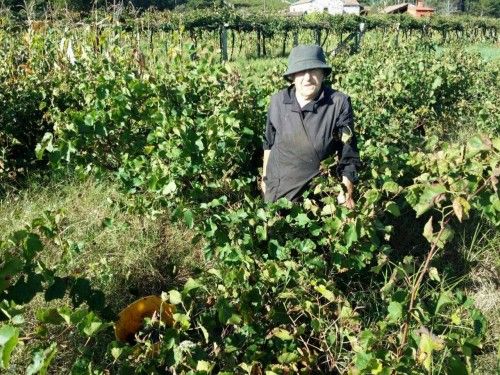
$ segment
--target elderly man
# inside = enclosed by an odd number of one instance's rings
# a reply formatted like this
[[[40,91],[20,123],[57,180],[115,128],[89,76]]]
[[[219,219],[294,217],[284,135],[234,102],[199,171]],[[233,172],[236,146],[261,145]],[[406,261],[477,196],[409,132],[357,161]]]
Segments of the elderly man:
[[[337,172],[346,188],[345,205],[352,209],[355,204],[353,198],[354,184],[357,180],[356,168],[360,166],[360,161],[353,129],[353,115],[350,98],[342,93],[324,85],[324,80],[331,72],[331,67],[327,65],[324,53],[321,47],[316,45],[299,45],[291,51],[288,62],[288,69],[283,75],[292,85],[272,96],[268,114],[264,142],[264,155],[262,188],[265,200],[271,202],[283,197],[293,201],[299,198],[312,179],[320,173],[320,162],[335,153],[339,156]]]

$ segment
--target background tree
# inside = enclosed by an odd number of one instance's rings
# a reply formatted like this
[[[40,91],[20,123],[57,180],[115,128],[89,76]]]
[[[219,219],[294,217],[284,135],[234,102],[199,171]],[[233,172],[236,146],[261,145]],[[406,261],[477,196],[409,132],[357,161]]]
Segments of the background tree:
[[[468,8],[467,10],[471,13],[475,15],[481,16],[485,16],[500,17],[500,1],[496,0],[468,0]]]

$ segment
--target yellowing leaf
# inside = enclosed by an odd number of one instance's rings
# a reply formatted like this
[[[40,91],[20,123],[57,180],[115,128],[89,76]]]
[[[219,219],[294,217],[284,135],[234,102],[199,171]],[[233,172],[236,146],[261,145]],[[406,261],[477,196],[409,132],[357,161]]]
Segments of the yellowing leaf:
[[[123,348],[117,347],[113,347],[111,350],[111,354],[116,361],[121,355],[123,351]]]
[[[434,267],[430,267],[428,272],[429,274],[429,278],[432,280],[440,282],[440,279],[439,274],[436,268]]]
[[[282,328],[274,328],[271,332],[271,336],[273,336],[277,337],[282,340],[285,341],[293,340],[294,338],[292,334],[291,334],[286,330]]]
[[[147,155],[151,154],[154,150],[155,146],[151,145],[148,145],[144,147],[144,153]]]
[[[201,371],[209,373],[212,369],[214,366],[214,365],[207,361],[201,360],[197,362],[196,369],[197,371]]]
[[[461,325],[462,322],[460,316],[459,317],[458,312],[454,312],[451,316],[451,320],[454,325]]]
[[[461,204],[460,205],[459,197],[458,197],[454,199],[453,204],[453,209],[455,214],[460,222],[462,222],[463,216],[463,208]]]
[[[376,375],[381,374],[383,371],[383,367],[382,363],[380,359],[376,359],[376,363],[374,364],[372,369],[371,370],[371,374]]]
[[[345,143],[349,143],[352,137],[352,134],[344,133],[342,133],[341,139],[342,143],[347,144]]]
[[[433,233],[433,229],[432,222],[433,218],[432,215],[424,226],[423,235],[429,242],[430,243],[432,243]]]
[[[325,298],[329,301],[332,302],[335,300],[335,295],[323,285],[320,285],[315,287],[315,290],[318,292]]]
[[[330,215],[334,214],[336,209],[336,206],[333,204],[328,204],[324,206],[321,213],[321,216]]]
[[[453,209],[455,214],[459,220],[461,223],[463,219],[463,218],[468,216],[468,213],[470,209],[470,205],[468,201],[461,197],[458,197],[454,199],[453,204]]]
[[[425,369],[429,372],[431,371],[432,357],[433,351],[441,351],[444,347],[444,342],[442,339],[428,331],[424,326],[419,330],[420,334],[420,341],[417,354],[417,361],[424,366]]]

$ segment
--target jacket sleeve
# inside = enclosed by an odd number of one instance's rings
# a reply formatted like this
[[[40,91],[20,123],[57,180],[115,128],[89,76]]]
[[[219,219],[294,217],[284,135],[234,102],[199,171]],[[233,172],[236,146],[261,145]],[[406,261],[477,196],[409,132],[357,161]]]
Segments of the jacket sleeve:
[[[337,174],[339,177],[344,176],[348,178],[351,182],[358,182],[358,176],[357,171],[361,164],[359,153],[357,147],[357,141],[354,129],[354,117],[350,98],[348,97],[343,101],[337,122],[336,130],[341,141],[342,145],[339,155],[339,162],[337,168]]]
[[[266,126],[263,141],[263,149],[266,150],[270,150],[272,147],[274,143],[276,131],[271,121],[271,119],[272,103],[267,114]]]

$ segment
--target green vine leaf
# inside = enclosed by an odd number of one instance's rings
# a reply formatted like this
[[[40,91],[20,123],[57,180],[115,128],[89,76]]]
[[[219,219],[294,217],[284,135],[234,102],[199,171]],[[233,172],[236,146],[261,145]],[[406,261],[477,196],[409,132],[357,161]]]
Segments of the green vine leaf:
[[[8,325],[3,325],[0,329],[0,354],[2,360],[0,364],[0,368],[7,369],[9,365],[11,354],[18,342],[19,333],[19,329],[15,327]]]
[[[437,302],[435,310],[435,314],[438,314],[443,307],[447,305],[452,304],[454,301],[452,296],[450,292],[446,291],[444,292],[442,292],[439,296],[438,302]]]
[[[439,238],[436,238],[436,246],[441,249],[445,247],[445,245],[453,239],[454,235],[454,231],[448,224],[443,230],[440,235]]]
[[[172,290],[170,291],[169,292],[169,302],[175,305],[183,303],[182,302],[182,297],[181,293],[176,290]]]
[[[414,208],[416,212],[416,216],[419,217],[432,208],[440,196],[446,192],[446,188],[439,184],[435,184],[437,185],[433,185],[425,187],[417,203],[413,208]]]
[[[402,318],[403,308],[401,304],[401,303],[395,301],[391,301],[388,307],[388,315],[387,317],[390,323],[395,323],[400,319]]]
[[[396,202],[390,201],[386,203],[386,210],[396,217],[399,217],[401,214],[399,207]]]
[[[47,375],[48,368],[50,364],[54,358],[57,352],[57,343],[53,343],[46,349],[42,349],[35,352],[33,358],[32,364],[29,365],[26,371],[26,375],[32,375],[36,374],[43,375]]]

